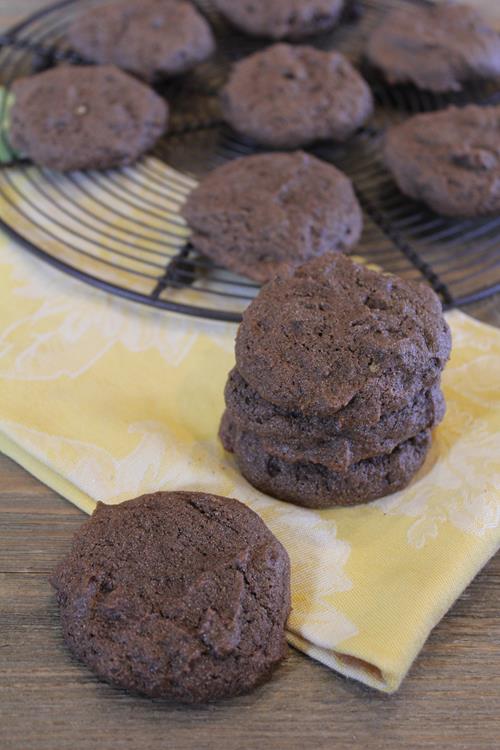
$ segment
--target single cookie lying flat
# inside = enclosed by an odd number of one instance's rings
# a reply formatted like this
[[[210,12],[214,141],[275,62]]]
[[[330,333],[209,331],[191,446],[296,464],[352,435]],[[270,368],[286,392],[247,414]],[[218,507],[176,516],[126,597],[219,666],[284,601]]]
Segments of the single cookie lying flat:
[[[103,679],[118,686],[154,697],[170,697],[186,702],[203,702],[239,694],[267,679],[286,653],[284,627],[290,608],[289,565],[288,554],[256,514],[235,500],[195,492],[158,492],[113,507],[99,504],[91,519],[76,533],[69,556],[58,566],[53,578],[59,603],[64,637],[72,652]]]
[[[341,53],[321,51],[310,47],[277,44],[250,56],[235,65],[229,80],[222,92],[221,99],[224,119],[238,132],[266,146],[278,149],[292,149],[320,140],[344,141],[354,134],[373,113],[373,100],[369,87],[348,60]]]
[[[329,251],[347,251],[358,242],[362,227],[362,213],[349,179],[334,167],[302,152],[257,155],[238,159],[213,170],[189,196],[182,212],[193,232],[191,241],[195,248],[221,265],[260,282],[269,280],[278,274],[286,274],[305,261]]]
[[[489,106],[483,107],[470,105],[463,108],[450,107],[442,111],[418,115],[389,130],[385,144],[385,162],[403,193],[425,203],[438,213],[444,215],[470,217],[500,213],[500,106]]]
[[[72,48],[87,60],[102,64],[113,64],[149,81],[157,77],[168,77],[183,73],[210,57],[215,49],[215,42],[209,24],[190,2],[178,0],[129,0],[87,9],[78,16],[68,31],[68,41]]]
[[[376,408],[379,414],[404,408],[418,393],[436,382],[450,353],[450,332],[443,315],[440,301],[428,285],[374,272],[337,253],[325,255],[300,267],[290,279],[278,278],[266,285],[245,312],[237,334],[236,345],[237,367],[245,381],[265,400],[287,411],[297,411],[307,416],[331,416],[357,398],[357,406],[368,415]]]
[[[262,439],[257,435],[232,428],[231,422],[222,422],[220,436],[226,450],[233,452],[242,475],[253,485],[262,491],[279,499],[314,508],[326,508],[338,505],[351,505],[368,502],[395,492],[406,486],[424,462],[431,440],[430,431],[425,431],[398,446],[389,454],[382,455],[352,464],[346,472],[339,472],[319,463],[278,457],[267,451]]]
[[[9,139],[14,149],[37,164],[61,171],[84,169],[104,169],[133,163],[142,154],[151,148],[167,128],[168,106],[153,90],[112,66],[63,66],[16,81],[12,88],[14,103],[11,112]]]
[[[234,0],[215,0],[215,7],[236,27],[249,35],[266,37],[277,40],[286,38],[293,39],[300,39],[313,34],[317,34],[329,30],[337,23],[343,9],[344,0],[253,0],[249,2],[238,2]]]
[[[366,55],[371,64],[379,68],[390,84],[411,82],[420,88],[440,92],[460,90],[464,82],[474,78],[491,79],[500,77],[500,34],[489,26],[474,9],[466,5],[441,3],[423,3],[419,5],[404,2],[404,6],[391,11],[369,39]]]

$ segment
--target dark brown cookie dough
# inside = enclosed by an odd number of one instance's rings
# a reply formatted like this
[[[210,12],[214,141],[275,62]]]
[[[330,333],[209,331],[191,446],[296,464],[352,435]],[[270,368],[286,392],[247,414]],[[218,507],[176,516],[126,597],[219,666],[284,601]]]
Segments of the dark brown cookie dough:
[[[441,111],[414,116],[403,123],[389,130],[385,144],[385,162],[403,193],[425,203],[438,213],[444,215],[470,217],[500,213],[500,106],[481,106],[470,105],[462,108],[450,107]]]
[[[346,472],[338,472],[318,463],[283,459],[267,452],[261,437],[251,433],[239,431],[230,420],[222,423],[220,436],[226,450],[233,452],[242,475],[256,488],[276,498],[311,508],[327,508],[339,505],[353,505],[374,500],[404,488],[423,464],[431,441],[430,432],[425,431],[398,446],[392,453],[371,458],[352,465]]]
[[[268,147],[279,149],[292,149],[320,140],[344,141],[354,134],[372,114],[373,102],[369,87],[348,60],[341,53],[320,51],[311,47],[277,44],[250,56],[235,65],[229,80],[222,92],[221,99],[224,119],[238,132]]]
[[[215,49],[215,42],[209,24],[190,2],[178,0],[129,0],[86,9],[78,16],[68,31],[68,41],[72,48],[87,60],[102,64],[113,64],[149,81],[157,77],[168,77],[183,73],[210,57]]]
[[[438,383],[429,390],[421,392],[402,410],[385,414],[373,426],[364,421],[364,414],[362,408],[345,419],[341,410],[330,418],[306,417],[298,413],[287,413],[260,398],[245,382],[234,369],[229,378],[225,392],[227,411],[226,421],[234,422],[237,429],[252,432],[258,435],[264,448],[272,455],[292,460],[305,460],[326,465],[339,471],[345,471],[351,464],[367,458],[390,452],[400,443],[427,429],[431,429],[443,420],[445,410],[445,402]],[[352,423],[356,419],[357,423],[346,426],[345,421]]]
[[[373,416],[404,408],[420,392],[435,384],[449,356],[451,337],[437,296],[427,285],[372,271],[349,260],[346,256],[337,253],[323,256],[300,267],[291,278],[278,278],[266,285],[245,312],[236,338],[236,356],[237,368],[246,382],[265,400],[289,412],[299,412],[307,416],[330,417],[357,398],[357,406],[374,422]]]
[[[236,27],[245,33],[254,36],[268,37],[275,40],[286,39],[299,39],[329,30],[337,23],[343,10],[344,0],[253,0],[249,2],[240,2],[233,0],[214,0],[215,7]]]
[[[476,10],[466,5],[441,3],[424,3],[417,5],[405,2],[403,7],[391,11],[369,39],[366,55],[371,64],[380,69],[391,84],[412,82],[419,88],[440,92],[460,90],[463,82],[475,78],[492,79],[500,77],[500,34],[489,26]]]
[[[213,170],[189,196],[182,212],[193,232],[191,241],[195,248],[221,265],[260,282],[266,281],[279,274],[286,275],[303,262],[328,251],[347,251],[358,242],[362,228],[362,213],[349,179],[335,167],[302,152],[257,155],[238,159]]]
[[[239,694],[267,679],[286,653],[284,628],[290,607],[288,554],[256,514],[235,500],[194,492],[158,492],[113,507],[99,504],[91,519],[76,533],[71,551],[53,575],[53,584],[57,592],[64,637],[72,652],[103,679],[123,688],[155,697],[167,696],[185,702],[203,702]]]
[[[16,81],[12,88],[14,99],[9,136],[12,148],[39,165],[62,171],[85,169],[103,169],[130,164],[151,148],[167,128],[168,106],[154,91],[125,73],[111,66],[63,66]]]

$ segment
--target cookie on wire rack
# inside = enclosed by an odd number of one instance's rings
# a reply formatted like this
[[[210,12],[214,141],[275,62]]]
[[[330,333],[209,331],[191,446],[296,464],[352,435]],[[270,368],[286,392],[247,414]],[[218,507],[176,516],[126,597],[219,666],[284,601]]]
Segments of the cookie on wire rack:
[[[224,120],[237,132],[267,147],[275,149],[294,149],[321,140],[346,141],[370,118],[373,111],[373,98],[368,85],[346,57],[338,52],[323,51],[304,45],[296,46],[280,43],[253,54],[234,65],[228,82],[221,92],[221,102]]]
[[[348,252],[359,240],[363,224],[362,213],[349,178],[331,165],[303,152],[275,153],[254,155],[234,160],[217,168],[207,175],[188,197],[181,211],[192,231],[191,242],[198,251],[225,267],[259,282],[267,281],[279,274],[285,275],[306,261],[329,251]]]
[[[390,84],[412,83],[419,88],[436,92],[459,91],[466,82],[481,79],[500,79],[500,35],[473,7],[458,3],[439,2],[414,4],[405,3],[389,12],[370,37],[366,50],[366,57],[371,64],[380,70]]]
[[[104,169],[131,164],[151,148],[166,130],[168,119],[168,104],[151,89],[131,76],[112,66],[70,66],[66,65],[15,81],[12,87],[13,104],[10,110],[9,141],[15,151],[39,165],[63,172],[75,170]]]
[[[403,193],[418,201],[422,201],[438,214],[455,217],[473,217],[500,214],[500,106],[483,106],[469,105],[464,107],[450,107],[444,110],[413,116],[401,124],[390,128],[386,136],[384,150],[385,163]]]
[[[128,0],[89,8],[79,14],[68,30],[67,40],[71,47],[86,60],[100,64],[113,64],[147,81],[182,74],[209,58],[215,52],[215,40],[208,22],[191,3],[184,0]]]
[[[241,31],[252,36],[265,37],[275,40],[288,39],[297,40],[314,34],[318,34],[329,30],[336,25],[342,13],[344,6],[344,0],[253,0],[249,2],[238,2],[234,0],[214,0],[215,6],[229,22]]]

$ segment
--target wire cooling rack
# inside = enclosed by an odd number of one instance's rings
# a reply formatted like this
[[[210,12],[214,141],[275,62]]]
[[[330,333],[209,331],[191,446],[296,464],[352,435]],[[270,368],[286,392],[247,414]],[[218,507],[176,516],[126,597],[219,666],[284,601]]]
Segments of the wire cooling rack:
[[[208,0],[199,0],[199,6],[212,22],[219,46],[215,58],[180,79],[162,84],[157,90],[169,100],[172,113],[169,131],[151,154],[132,167],[115,170],[62,175],[18,161],[0,167],[0,214],[2,225],[30,251],[55,267],[106,291],[158,308],[210,318],[236,321],[258,290],[258,285],[224,270],[196,253],[189,243],[189,232],[178,210],[198,178],[226,160],[260,151],[256,144],[232,132],[221,120],[217,96],[233,62],[265,45],[232,30],[216,13]],[[482,104],[500,101],[499,91],[492,85],[476,84],[457,94],[439,96],[407,86],[387,87],[369,68],[363,70],[374,91],[377,105],[374,119],[346,145],[320,144],[309,151],[343,169],[352,179],[365,215],[365,229],[356,254],[388,271],[410,278],[427,280],[448,307],[478,300],[500,290],[500,217],[476,220],[452,220],[439,217],[401,194],[381,162],[381,142],[386,127],[414,113],[439,109],[451,103],[459,105],[472,101]],[[83,8],[105,4],[102,0],[64,0],[36,13],[0,36],[0,74],[3,88],[0,100],[0,124],[8,118],[9,87],[16,78],[64,62],[75,64],[82,62],[64,43],[64,30]],[[309,41],[321,49],[337,48],[363,68],[362,52],[369,33],[391,6],[400,5],[402,0],[351,0],[342,23],[332,32]]]

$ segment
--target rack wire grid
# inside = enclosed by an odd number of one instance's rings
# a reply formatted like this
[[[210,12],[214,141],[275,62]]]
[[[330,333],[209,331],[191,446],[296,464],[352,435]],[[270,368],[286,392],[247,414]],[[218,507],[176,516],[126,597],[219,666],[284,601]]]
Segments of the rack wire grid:
[[[227,160],[262,151],[255,143],[232,132],[221,120],[217,94],[226,80],[232,63],[264,46],[265,42],[246,37],[227,26],[208,0],[197,2],[212,24],[217,40],[216,57],[183,77],[162,83],[156,90],[168,99],[172,111],[169,130],[151,153],[134,166],[102,172],[90,171],[62,175],[18,160],[0,167],[0,220],[6,230],[38,257],[67,273],[105,291],[157,308],[213,319],[237,321],[260,287],[200,257],[189,242],[189,231],[179,213],[183,202],[200,177]],[[365,218],[364,232],[355,254],[387,271],[409,278],[426,280],[440,296],[445,307],[468,304],[500,291],[500,217],[462,220],[442,218],[402,195],[385,169],[380,155],[385,128],[415,113],[474,102],[482,105],[500,101],[500,92],[493,84],[476,83],[450,95],[437,95],[408,86],[388,86],[362,62],[367,36],[390,8],[401,4],[401,0],[351,0],[341,24],[333,31],[308,41],[319,48],[341,50],[363,70],[375,94],[376,110],[372,121],[345,145],[320,144],[308,150],[339,167],[351,177]],[[84,9],[101,6],[104,0],[63,0],[30,16],[0,37],[0,124],[8,120],[9,89],[16,78],[51,67],[63,61],[76,64],[82,61],[64,44],[66,26]]]

